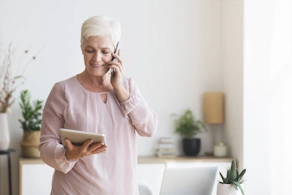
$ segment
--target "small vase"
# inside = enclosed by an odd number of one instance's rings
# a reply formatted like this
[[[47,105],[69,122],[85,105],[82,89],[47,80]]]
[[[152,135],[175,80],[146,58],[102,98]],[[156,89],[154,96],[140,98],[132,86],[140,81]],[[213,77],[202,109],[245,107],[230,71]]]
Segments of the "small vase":
[[[8,122],[7,113],[0,113],[0,150],[5,150],[9,149],[10,141],[9,129]]]
[[[224,184],[218,183],[217,186],[217,195],[242,195],[241,191],[239,190],[241,189],[236,190],[232,185],[228,184]],[[243,188],[243,185],[240,186]]]

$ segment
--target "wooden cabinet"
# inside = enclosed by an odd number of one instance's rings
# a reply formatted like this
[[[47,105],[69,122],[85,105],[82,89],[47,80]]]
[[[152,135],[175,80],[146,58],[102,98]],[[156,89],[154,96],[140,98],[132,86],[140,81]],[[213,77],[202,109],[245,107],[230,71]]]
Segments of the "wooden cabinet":
[[[145,185],[149,187],[153,193],[153,195],[159,195],[161,182],[162,182],[163,175],[165,168],[169,165],[182,167],[191,165],[200,166],[211,166],[215,165],[218,166],[217,176],[215,181],[221,180],[219,175],[219,171],[225,174],[231,163],[232,158],[224,158],[202,157],[187,157],[165,158],[159,158],[154,156],[152,157],[138,157],[137,174],[138,183],[141,185]],[[19,164],[20,168],[20,174],[19,189],[20,195],[31,195],[50,194],[51,188],[51,181],[54,170],[39,159],[32,159],[20,158]],[[216,195],[216,182],[213,188],[213,194],[211,195]]]
[[[54,169],[47,165],[40,159],[32,159],[20,158],[19,163],[19,172],[20,170],[19,179],[20,179],[19,184],[19,194],[22,195],[38,195],[42,194],[45,195],[45,194],[49,195],[51,191],[51,182]]]

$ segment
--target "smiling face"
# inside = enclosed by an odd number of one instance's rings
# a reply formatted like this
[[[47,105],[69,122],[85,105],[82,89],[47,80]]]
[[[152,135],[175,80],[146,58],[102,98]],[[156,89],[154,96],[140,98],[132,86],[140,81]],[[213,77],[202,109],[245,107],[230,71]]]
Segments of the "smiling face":
[[[107,63],[107,62],[111,61],[112,57],[111,53],[115,52],[114,51],[114,46],[112,40],[110,36],[106,36],[102,37],[98,36],[92,36],[87,39],[89,40],[84,40],[83,44],[82,45],[82,51],[84,58],[85,67],[85,71],[92,76],[103,76],[107,73],[109,69]]]

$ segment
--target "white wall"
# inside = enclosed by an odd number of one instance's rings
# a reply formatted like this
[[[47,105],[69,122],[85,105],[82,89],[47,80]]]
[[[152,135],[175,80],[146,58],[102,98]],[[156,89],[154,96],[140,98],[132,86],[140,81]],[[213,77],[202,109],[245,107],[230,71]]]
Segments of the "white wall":
[[[228,146],[230,156],[234,157],[238,161],[239,170],[242,170],[243,152],[243,0],[223,0],[222,3],[222,68],[223,86],[223,90],[225,94],[225,121],[223,131],[223,136]]]
[[[292,40],[292,0],[280,0],[274,2],[273,17],[272,24],[273,30],[272,28],[271,52],[270,80],[270,95],[271,93],[270,102],[270,144],[271,174],[271,194],[283,195],[290,194],[292,190],[291,181],[291,176],[292,172],[291,168],[292,160],[291,152],[292,144],[291,139],[292,135],[291,128],[291,115],[292,105],[291,101],[292,97]],[[276,178],[282,178],[281,181]]]
[[[275,193],[271,193],[271,170],[271,150],[274,146],[271,141],[270,132],[270,122],[272,118],[270,116],[270,105],[271,91],[269,91],[270,83],[271,51],[272,47],[273,26],[272,26],[274,11],[274,0],[263,1],[261,0],[246,0],[244,4],[244,140],[243,144],[244,148],[244,166],[247,170],[247,174],[246,178],[248,181],[245,186],[248,193],[256,194],[279,195],[278,191]],[[282,176],[277,179],[282,181]],[[280,171],[280,166],[276,168]],[[274,156],[275,158],[279,158],[278,156]]]
[[[156,112],[159,118],[159,125],[157,133],[153,138],[138,138],[138,155],[154,155],[157,142],[161,136],[172,136],[176,142],[178,151],[182,154],[178,136],[173,134],[173,122],[170,118],[170,113],[180,113],[187,108],[191,108],[199,119],[202,115],[202,96],[203,92],[212,90],[217,91],[222,91],[221,52],[221,2],[216,0],[178,1],[156,0],[142,1],[116,1],[112,0],[106,1],[99,0],[95,1],[86,0],[82,1],[46,1],[28,0],[24,1],[16,0],[0,0],[0,40],[7,45],[11,41],[19,46],[19,50],[27,48],[34,54],[41,50],[36,61],[29,66],[25,75],[27,79],[24,85],[20,86],[13,96],[18,97],[21,89],[30,89],[33,99],[41,99],[45,100],[53,84],[58,81],[72,76],[82,71],[83,67],[82,57],[79,46],[80,26],[85,19],[93,15],[108,15],[116,17],[120,20],[122,27],[121,49],[122,49],[126,75],[134,78],[148,102]],[[18,194],[18,158],[20,154],[20,144],[22,133],[19,122],[20,113],[17,99],[13,106],[9,121],[11,137],[11,147],[17,150],[13,155],[13,194]],[[203,140],[201,154],[212,149],[211,133],[199,135]],[[1,158],[1,181],[5,182],[6,176],[5,171],[6,159]],[[3,186],[2,193],[7,193]]]
[[[244,185],[246,194],[255,194],[282,195],[291,194],[292,189],[291,182],[291,167],[292,159],[290,154],[291,144],[291,135],[290,126],[292,105],[291,103],[292,95],[291,91],[292,85],[292,81],[291,77],[292,71],[292,0],[270,0],[266,1],[260,0],[222,0],[222,27],[223,88],[226,95],[226,121],[223,130],[223,135],[232,148],[231,155],[239,159],[240,169],[244,168],[248,169],[245,176],[246,181]]]

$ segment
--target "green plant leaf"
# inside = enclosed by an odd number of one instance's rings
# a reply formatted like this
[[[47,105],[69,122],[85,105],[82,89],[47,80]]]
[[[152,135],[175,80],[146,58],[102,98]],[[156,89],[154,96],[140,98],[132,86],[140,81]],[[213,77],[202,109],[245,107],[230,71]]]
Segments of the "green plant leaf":
[[[236,185],[236,190],[238,190],[238,188],[239,188],[242,194],[243,195],[245,195],[244,191],[240,183],[241,182],[236,181],[232,181],[234,185],[235,187]]]
[[[37,100],[33,103],[31,103],[31,98],[30,94],[28,90],[25,90],[21,91],[20,99],[21,101],[19,104],[22,112],[22,116],[23,120],[19,120],[19,121],[21,124],[22,129],[26,131],[33,131],[40,130],[41,120],[43,104],[43,101]]]
[[[230,181],[230,170],[231,169],[227,170],[227,180]]]
[[[242,194],[243,195],[245,195],[244,191],[241,185],[238,186]]]
[[[174,117],[175,126],[175,130],[174,132],[179,134],[184,137],[191,137],[196,135],[202,132],[202,130],[205,130],[205,125],[203,121],[197,120],[195,118],[191,110],[189,109],[188,109],[180,116],[176,114],[171,114],[171,117]]]
[[[246,169],[242,170],[242,171],[238,177],[237,181],[241,181],[241,180],[244,175],[246,171]]]
[[[220,183],[227,184],[228,184],[228,180],[225,179],[221,172],[219,172],[220,175],[222,179],[222,182]]]
[[[232,180],[236,180],[237,176],[236,171],[236,162],[233,158],[231,165],[231,167],[229,179]]]

